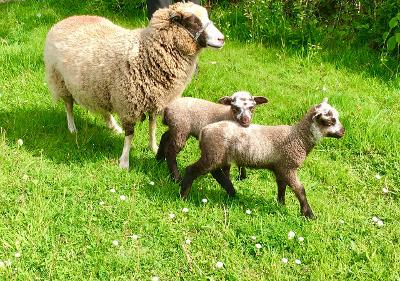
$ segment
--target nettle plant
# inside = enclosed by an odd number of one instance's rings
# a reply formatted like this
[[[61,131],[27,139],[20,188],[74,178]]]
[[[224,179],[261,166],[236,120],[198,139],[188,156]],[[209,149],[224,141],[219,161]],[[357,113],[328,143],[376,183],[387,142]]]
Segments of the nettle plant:
[[[400,43],[400,11],[399,13],[389,21],[389,31],[385,32],[383,35],[384,42],[386,46],[388,51],[393,51],[397,46],[399,49]]]

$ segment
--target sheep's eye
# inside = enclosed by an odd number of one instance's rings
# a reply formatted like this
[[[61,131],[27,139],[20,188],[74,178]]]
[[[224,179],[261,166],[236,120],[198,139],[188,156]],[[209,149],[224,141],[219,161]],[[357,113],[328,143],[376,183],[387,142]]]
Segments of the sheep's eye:
[[[238,112],[236,111],[240,111],[240,107],[236,106],[232,106],[233,111]]]
[[[335,125],[337,121],[336,118],[332,118],[331,121],[331,125]]]

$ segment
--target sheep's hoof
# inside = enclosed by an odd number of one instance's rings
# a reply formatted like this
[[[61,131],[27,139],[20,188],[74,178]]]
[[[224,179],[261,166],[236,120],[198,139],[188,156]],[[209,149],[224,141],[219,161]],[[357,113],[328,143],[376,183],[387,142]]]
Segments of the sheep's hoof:
[[[129,161],[126,161],[120,160],[119,166],[120,168],[128,170],[129,168]]]
[[[313,210],[305,210],[307,211],[303,212],[303,216],[304,216],[308,219],[314,219],[316,218],[312,211]]]
[[[75,125],[68,125],[68,129],[71,134],[73,134],[77,133],[77,129],[76,129]]]
[[[158,151],[158,146],[156,145],[149,145],[149,149],[154,153],[156,154]]]

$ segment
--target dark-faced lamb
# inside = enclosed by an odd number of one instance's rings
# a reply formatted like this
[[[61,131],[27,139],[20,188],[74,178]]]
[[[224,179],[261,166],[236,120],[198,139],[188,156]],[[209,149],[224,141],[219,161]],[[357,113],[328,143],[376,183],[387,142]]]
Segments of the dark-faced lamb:
[[[314,218],[312,210],[307,201],[304,188],[297,175],[297,170],[318,141],[324,137],[341,138],[344,134],[345,130],[339,120],[339,113],[324,99],[322,103],[312,107],[299,123],[293,126],[264,126],[251,124],[247,129],[232,121],[223,121],[211,124],[203,128],[200,134],[200,140],[201,158],[186,169],[180,192],[182,198],[187,198],[193,182],[199,176],[209,172],[226,191],[231,196],[235,196],[235,190],[229,177],[230,163],[235,163],[239,166],[257,168],[265,168],[271,170],[275,175],[278,188],[277,201],[285,204],[285,196],[286,186],[291,187],[300,203],[301,214],[309,218]]]
[[[209,124],[225,120],[234,120],[244,127],[248,127],[251,123],[252,117],[252,113],[256,105],[269,102],[265,97],[259,96],[253,96],[248,92],[240,91],[228,96],[222,97],[217,104],[206,100],[187,97],[180,98],[175,100],[165,108],[163,122],[168,126],[168,130],[162,135],[156,159],[161,160],[166,158],[171,177],[175,181],[180,181],[180,176],[176,159],[178,154],[183,148],[189,136],[198,137],[202,128]],[[239,168],[239,178],[243,180],[246,176],[244,168]]]
[[[103,116],[109,127],[118,132],[122,131],[111,114],[115,112],[120,118],[125,135],[124,145],[119,164],[121,168],[129,168],[129,154],[134,132],[134,126],[147,112],[150,117],[150,138],[149,145],[155,153],[157,149],[155,138],[156,116],[170,102],[181,95],[193,75],[200,50],[208,46],[220,49],[224,43],[224,37],[209,19],[206,8],[190,3],[177,3],[169,7],[155,12],[147,28],[129,30],[116,25],[104,18],[96,16],[73,16],[63,20],[53,26],[47,35],[44,56],[47,82],[55,100],[64,99],[68,126],[71,133],[76,131],[73,115],[73,104],[76,103]]]

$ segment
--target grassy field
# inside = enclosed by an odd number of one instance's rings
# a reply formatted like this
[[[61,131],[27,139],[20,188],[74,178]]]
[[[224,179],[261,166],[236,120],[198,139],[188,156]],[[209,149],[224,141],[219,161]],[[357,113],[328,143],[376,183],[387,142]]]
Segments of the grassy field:
[[[300,172],[300,176],[317,219],[310,221],[301,217],[297,200],[289,189],[286,207],[276,204],[276,188],[273,176],[267,171],[249,170],[248,179],[241,182],[233,180],[239,195],[231,200],[209,175],[196,181],[188,201],[181,201],[178,196],[179,186],[169,180],[166,164],[157,162],[147,147],[147,123],[138,125],[131,157],[131,169],[128,173],[118,168],[118,160],[123,144],[123,136],[112,134],[100,118],[79,107],[74,108],[78,132],[76,136],[68,133],[63,104],[53,104],[45,82],[42,56],[45,34],[53,23],[69,15],[95,13],[102,14],[127,27],[144,26],[144,17],[133,17],[97,11],[95,5],[81,4],[71,5],[45,1],[26,1],[0,5],[0,280],[151,280],[155,276],[165,280],[400,280],[400,206],[399,202],[400,182],[400,81],[380,75],[383,69],[368,51],[342,48],[335,51],[317,49],[302,56],[293,51],[227,40],[226,46],[220,51],[205,50],[200,57],[200,72],[183,94],[215,101],[220,97],[242,89],[268,97],[271,103],[257,109],[254,122],[265,124],[293,124],[314,104],[319,103],[325,95],[341,114],[341,120],[347,130],[344,139],[324,139],[309,156]],[[181,170],[199,157],[196,140],[190,140],[178,160]],[[381,228],[371,221],[375,215],[385,223]],[[165,129],[159,121],[158,140]],[[288,239],[290,230],[296,234],[293,240]],[[218,260],[225,265],[221,268],[215,267]]]

